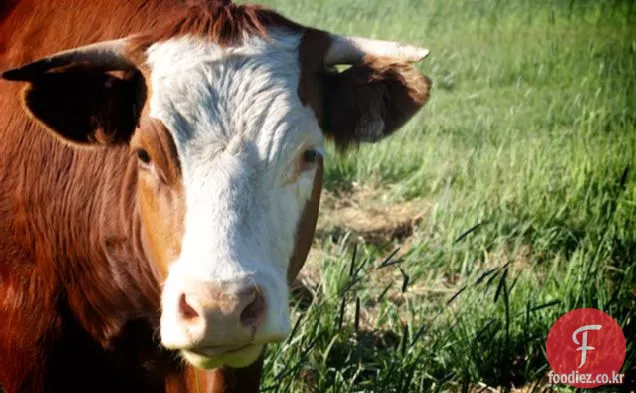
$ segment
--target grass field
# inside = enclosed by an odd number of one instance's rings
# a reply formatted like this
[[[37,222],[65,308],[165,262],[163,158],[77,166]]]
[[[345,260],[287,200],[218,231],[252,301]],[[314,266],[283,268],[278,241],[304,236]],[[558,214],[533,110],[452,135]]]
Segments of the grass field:
[[[431,48],[432,54],[418,67],[435,82],[430,103],[407,127],[381,144],[365,146],[343,158],[331,150],[326,165],[326,199],[318,240],[303,275],[304,291],[294,302],[296,327],[286,343],[270,347],[266,363],[265,391],[316,392],[413,392],[564,388],[546,386],[545,338],[553,322],[564,313],[578,307],[595,307],[612,315],[622,327],[629,345],[623,370],[633,382],[606,390],[636,390],[636,119],[636,6],[632,1],[464,0],[265,0],[270,5],[297,21],[340,33],[399,40]],[[360,209],[361,227],[396,218],[379,236],[366,236],[364,229],[352,231],[345,223],[330,226],[324,223],[337,217],[345,209]]]

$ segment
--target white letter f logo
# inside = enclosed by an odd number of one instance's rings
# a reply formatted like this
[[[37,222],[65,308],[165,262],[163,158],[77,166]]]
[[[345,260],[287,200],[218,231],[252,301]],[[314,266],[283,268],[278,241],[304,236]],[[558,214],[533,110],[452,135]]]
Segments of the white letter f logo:
[[[600,325],[586,325],[581,327],[574,331],[572,338],[575,344],[581,344],[581,346],[575,350],[582,351],[582,355],[581,362],[578,368],[582,367],[586,360],[586,354],[588,350],[595,350],[595,348],[587,345],[587,337],[588,335],[587,330],[600,330],[602,326]],[[579,332],[583,332],[582,337],[582,343],[578,342],[577,335]]]

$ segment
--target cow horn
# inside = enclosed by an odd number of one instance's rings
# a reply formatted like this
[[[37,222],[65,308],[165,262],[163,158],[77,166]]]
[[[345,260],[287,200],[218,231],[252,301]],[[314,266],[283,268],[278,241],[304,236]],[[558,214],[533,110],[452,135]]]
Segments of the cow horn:
[[[376,57],[386,57],[408,62],[417,62],[423,59],[431,52],[427,49],[391,41],[385,41],[356,37],[351,37],[336,35],[332,35],[332,43],[330,48],[326,54],[324,60],[325,65],[346,64],[355,64],[361,61],[364,56],[368,55]]]
[[[20,67],[5,71],[0,75],[3,79],[15,81],[29,81],[41,74],[46,72],[54,68],[61,67],[77,62],[88,62],[92,67],[101,68],[106,71],[113,70],[127,70],[135,67],[134,63],[123,54],[126,45],[128,40],[124,38],[120,39],[100,42],[60,52]]]

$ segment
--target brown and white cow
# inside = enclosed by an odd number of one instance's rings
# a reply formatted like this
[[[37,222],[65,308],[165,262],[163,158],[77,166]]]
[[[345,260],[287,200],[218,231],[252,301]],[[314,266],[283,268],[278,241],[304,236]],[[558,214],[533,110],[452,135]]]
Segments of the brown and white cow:
[[[258,389],[264,345],[283,340],[289,333],[288,285],[305,262],[316,224],[321,184],[325,137],[333,139],[338,147],[378,141],[406,123],[428,100],[430,82],[409,63],[425,58],[427,50],[401,44],[340,36],[297,24],[268,9],[216,0],[5,0],[0,3],[0,68],[5,68],[0,84],[0,383],[7,393],[64,391],[71,392],[253,391]],[[336,64],[352,65],[341,73],[329,68]]]

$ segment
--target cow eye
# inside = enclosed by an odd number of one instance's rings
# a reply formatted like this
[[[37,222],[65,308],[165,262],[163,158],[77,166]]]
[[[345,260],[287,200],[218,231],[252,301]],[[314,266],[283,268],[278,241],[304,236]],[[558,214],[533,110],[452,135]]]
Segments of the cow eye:
[[[309,149],[305,151],[303,155],[303,159],[305,163],[315,163],[319,156],[319,152],[314,149]]]
[[[141,148],[136,150],[136,154],[139,161],[142,165],[146,166],[150,165],[151,161],[151,158],[148,152],[144,149]]]

